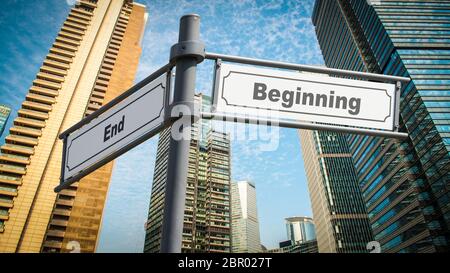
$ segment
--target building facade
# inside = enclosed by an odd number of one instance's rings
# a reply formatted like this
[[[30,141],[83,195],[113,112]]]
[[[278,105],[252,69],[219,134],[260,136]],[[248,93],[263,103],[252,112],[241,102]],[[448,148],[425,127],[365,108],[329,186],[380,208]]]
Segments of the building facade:
[[[366,252],[367,243],[373,240],[367,213],[349,150],[345,135],[326,131],[319,131],[299,130],[305,169],[316,231],[318,248],[319,252],[332,253],[349,253]]]
[[[272,253],[319,253],[317,241],[315,240],[311,240],[304,242],[299,242],[293,243],[293,242],[289,240],[290,241],[282,242],[280,243],[280,247],[275,249],[270,249],[263,252]]]
[[[436,252],[449,250],[450,198],[449,188],[450,178],[450,23],[450,1],[373,1],[339,0],[327,1],[317,0],[315,5],[312,19],[325,62],[328,67],[410,77],[412,81],[402,87],[400,113],[400,131],[408,132],[409,138],[404,141],[375,137],[351,135],[346,136],[357,174],[359,183],[368,212],[375,239],[381,243],[382,252]]]
[[[2,136],[7,122],[11,112],[11,108],[6,105],[0,104],[0,137]]]
[[[262,251],[261,247],[258,216],[257,211],[256,188],[254,183],[247,181],[231,182],[231,201],[232,229],[232,252],[237,253],[257,253]]]
[[[308,217],[290,217],[285,219],[286,223],[287,236],[290,241],[294,244],[300,242],[304,242],[312,240],[316,240],[315,226],[312,218]]]
[[[113,163],[109,163],[58,194],[53,190],[59,183],[62,153],[62,142],[57,138],[60,133],[132,86],[141,51],[140,42],[147,17],[144,6],[125,0],[81,0],[75,4],[57,35],[18,113],[1,149],[0,164],[0,252],[60,252],[71,251],[73,246],[79,246],[81,252],[91,252],[95,251],[103,210],[112,170]]]
[[[188,167],[185,211],[182,244],[182,252],[231,252],[231,224],[230,171],[230,140],[227,134],[217,132],[212,129],[211,121],[201,120],[192,125]],[[164,190],[167,177],[167,167],[170,138],[170,128],[162,131],[159,137],[148,217],[145,241],[144,252],[160,252],[161,231],[163,218],[164,196]],[[211,104],[210,98],[201,94],[195,96],[195,101],[205,110],[209,108]]]

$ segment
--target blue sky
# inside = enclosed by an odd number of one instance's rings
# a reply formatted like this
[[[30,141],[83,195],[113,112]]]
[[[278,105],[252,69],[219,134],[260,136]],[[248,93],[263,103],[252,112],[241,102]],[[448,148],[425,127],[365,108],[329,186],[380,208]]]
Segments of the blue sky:
[[[143,50],[136,80],[140,80],[167,62],[170,46],[177,41],[179,18],[185,13],[198,13],[201,17],[201,38],[206,42],[206,51],[306,64],[322,65],[323,61],[310,19],[314,1],[147,1],[141,0],[148,8],[149,18],[143,42]],[[266,152],[259,149],[261,141],[235,140],[232,144],[232,180],[251,180],[256,184],[258,210],[262,243],[269,248],[277,247],[278,242],[286,239],[284,218],[296,215],[312,216],[297,131],[292,129],[280,129],[280,146],[274,151]],[[26,93],[70,7],[67,0],[6,0],[2,4],[6,7],[0,10],[0,102],[13,106],[12,118],[15,116]],[[98,247],[98,252],[142,252],[144,239],[144,225],[147,216],[156,150],[157,136],[117,159],[107,200]],[[211,94],[212,62],[206,61],[198,66],[197,92]],[[5,132],[0,142],[4,141]]]

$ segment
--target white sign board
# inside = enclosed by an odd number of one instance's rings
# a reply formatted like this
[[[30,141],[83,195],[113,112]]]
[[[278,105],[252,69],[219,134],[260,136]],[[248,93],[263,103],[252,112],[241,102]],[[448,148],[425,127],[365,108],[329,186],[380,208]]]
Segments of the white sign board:
[[[131,145],[135,142],[142,141],[143,137],[148,138],[157,133],[159,128],[165,122],[165,109],[167,93],[167,72],[155,80],[147,84],[87,124],[83,126],[76,131],[67,136],[63,161],[63,167],[62,182],[78,174],[94,164],[105,159],[120,155],[118,153],[121,148]]]
[[[216,72],[214,96],[214,106],[216,112],[224,113],[241,114],[256,116],[262,112],[285,119],[343,125],[348,126],[372,128],[392,131],[394,127],[395,99],[395,84],[390,84],[331,77],[322,75],[291,72],[247,66],[222,63]]]

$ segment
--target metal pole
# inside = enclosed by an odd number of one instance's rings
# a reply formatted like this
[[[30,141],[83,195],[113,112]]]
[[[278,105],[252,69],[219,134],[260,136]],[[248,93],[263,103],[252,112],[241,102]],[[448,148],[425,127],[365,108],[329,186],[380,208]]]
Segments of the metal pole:
[[[202,112],[200,116],[204,119],[210,119],[222,121],[230,121],[244,123],[255,124],[259,124],[282,127],[299,129],[331,131],[344,133],[357,134],[394,138],[401,139],[406,139],[408,136],[408,134],[403,132],[396,132],[368,129],[362,128],[348,127],[338,126],[326,124],[319,124],[315,123],[298,121],[288,120],[275,120],[268,118],[259,117],[239,116],[238,115],[232,116],[227,116],[226,113],[212,113]]]
[[[186,187],[188,168],[188,158],[189,154],[190,140],[182,138],[177,141],[171,133],[170,148],[168,161],[167,178],[165,189],[165,201],[163,215],[162,233],[160,249],[160,253],[181,253],[183,224],[185,205]],[[173,108],[179,106],[188,106],[192,113],[183,113],[182,115],[194,116],[194,100],[197,63],[203,61],[204,55],[204,44],[199,40],[200,18],[197,14],[189,14],[181,17],[180,22],[179,39],[178,44],[174,45],[171,50],[171,63],[176,62],[176,75],[175,82]],[[178,133],[182,134],[186,130],[190,130],[190,127],[186,128],[181,127]]]
[[[244,64],[256,65],[276,68],[280,68],[293,70],[327,74],[332,75],[345,76],[349,76],[371,80],[381,81],[384,82],[389,81],[394,82],[398,81],[403,82],[409,82],[411,78],[404,77],[370,73],[347,70],[343,70],[339,69],[322,67],[318,66],[305,65],[283,62],[260,59],[237,56],[206,52],[205,59],[215,60],[220,59],[224,61],[234,62]]]

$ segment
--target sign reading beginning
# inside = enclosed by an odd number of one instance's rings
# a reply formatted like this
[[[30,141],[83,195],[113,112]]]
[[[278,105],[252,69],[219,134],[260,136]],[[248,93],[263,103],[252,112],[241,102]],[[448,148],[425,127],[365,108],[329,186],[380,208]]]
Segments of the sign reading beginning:
[[[289,72],[280,70],[260,68],[222,63],[216,73],[214,101],[216,112],[251,115],[257,116],[262,110],[270,112],[282,119],[287,119],[334,124],[375,129],[394,130],[395,97],[395,84],[382,83],[332,77],[316,74]]]

